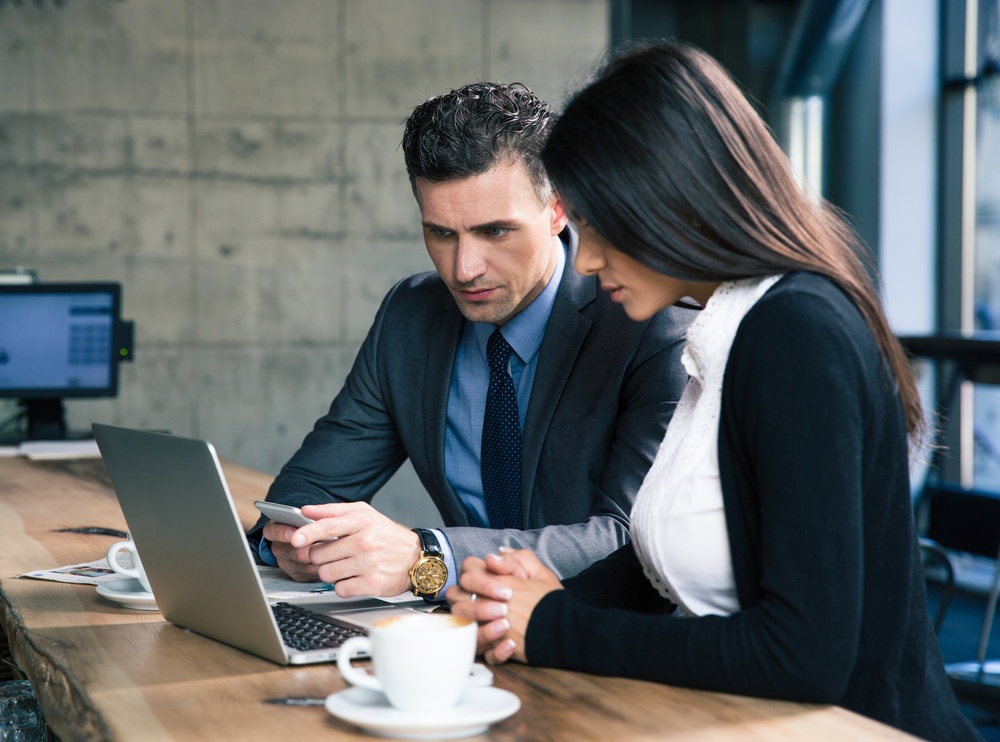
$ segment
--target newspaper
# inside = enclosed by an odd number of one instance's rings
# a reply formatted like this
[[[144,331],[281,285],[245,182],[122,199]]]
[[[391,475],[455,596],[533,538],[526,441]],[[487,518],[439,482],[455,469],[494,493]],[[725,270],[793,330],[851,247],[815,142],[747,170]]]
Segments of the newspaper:
[[[71,583],[97,585],[102,583],[121,579],[121,575],[119,575],[111,569],[106,557],[95,561],[60,567],[48,570],[34,570],[17,576]]]

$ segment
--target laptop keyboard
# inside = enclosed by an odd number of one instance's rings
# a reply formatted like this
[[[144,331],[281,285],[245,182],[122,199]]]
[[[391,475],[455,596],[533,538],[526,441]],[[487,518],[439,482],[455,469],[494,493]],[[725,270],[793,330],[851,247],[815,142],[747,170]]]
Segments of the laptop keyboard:
[[[352,636],[364,636],[368,633],[362,628],[296,605],[283,602],[279,602],[272,607],[275,618],[285,643],[291,648],[301,651],[336,648]]]

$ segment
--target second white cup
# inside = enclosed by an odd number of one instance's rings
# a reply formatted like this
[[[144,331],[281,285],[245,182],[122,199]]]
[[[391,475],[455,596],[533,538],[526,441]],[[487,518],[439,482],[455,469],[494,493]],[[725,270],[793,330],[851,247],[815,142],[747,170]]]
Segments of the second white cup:
[[[115,542],[107,551],[107,560],[111,569],[122,576],[137,579],[144,590],[148,592],[152,592],[149,582],[134,543],[130,538],[126,541]],[[118,559],[119,552],[125,552],[129,555],[131,566],[123,565]]]
[[[353,685],[383,692],[393,707],[408,712],[439,712],[453,707],[469,683],[476,648],[477,626],[475,622],[452,615],[414,613],[377,622],[370,627],[368,636],[348,639],[338,652],[338,668],[346,681]],[[375,676],[351,665],[350,659],[364,651],[371,653]]]

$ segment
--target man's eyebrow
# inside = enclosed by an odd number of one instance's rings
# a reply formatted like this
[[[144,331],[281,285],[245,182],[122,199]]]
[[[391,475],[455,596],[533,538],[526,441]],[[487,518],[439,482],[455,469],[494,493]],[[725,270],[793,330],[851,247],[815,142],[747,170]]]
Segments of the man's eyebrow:
[[[507,229],[512,229],[517,227],[519,223],[517,220],[497,220],[486,223],[472,226],[468,231],[483,231],[500,228]],[[454,229],[428,221],[423,221],[422,226],[427,229],[436,229],[451,232],[455,231]]]
[[[427,229],[433,229],[445,231],[452,231],[451,229],[437,224],[432,222],[427,221],[423,221],[422,226]]]
[[[495,220],[495,221],[473,226],[471,231],[485,231],[498,228],[511,229],[518,226],[518,222],[515,220]]]

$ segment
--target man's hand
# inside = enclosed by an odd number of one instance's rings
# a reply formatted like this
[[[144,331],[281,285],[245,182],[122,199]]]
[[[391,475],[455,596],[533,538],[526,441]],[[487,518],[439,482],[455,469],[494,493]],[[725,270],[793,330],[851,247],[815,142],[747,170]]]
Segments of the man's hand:
[[[311,582],[320,580],[317,574],[318,567],[309,562],[309,549],[296,549],[291,546],[290,542],[297,529],[293,527],[271,521],[266,524],[262,531],[262,537],[270,542],[270,547],[279,567],[292,579],[301,582]]]
[[[393,596],[410,590],[409,570],[421,555],[420,538],[408,528],[389,519],[366,503],[357,502],[302,506],[303,513],[317,522],[297,528],[270,522],[263,528],[263,536],[272,542],[271,547],[281,569],[293,579],[300,581],[322,581],[335,584],[336,594],[342,598],[362,595]]]
[[[545,595],[563,587],[556,575],[541,562],[534,553],[528,550],[501,549],[501,553],[488,555],[485,560],[468,557],[463,564],[459,585],[448,589],[447,596],[453,614],[473,619],[479,623],[478,650],[491,664],[499,664],[511,659],[526,661],[524,637],[533,610]]]

